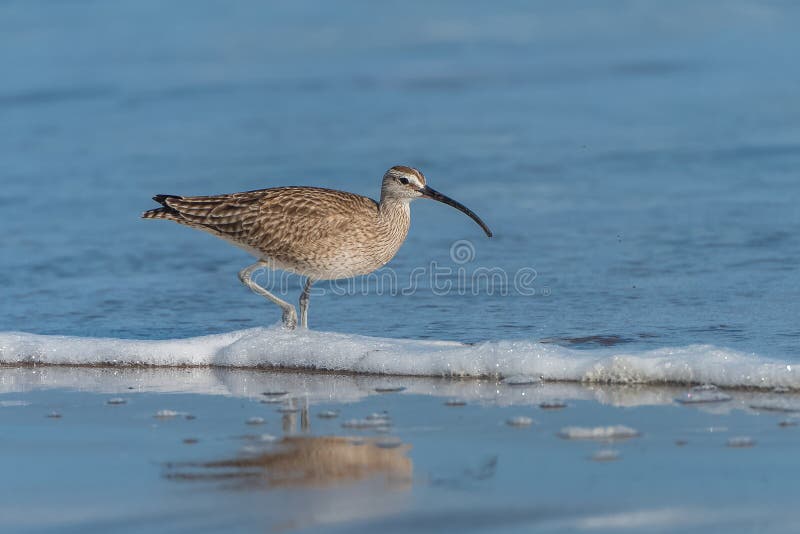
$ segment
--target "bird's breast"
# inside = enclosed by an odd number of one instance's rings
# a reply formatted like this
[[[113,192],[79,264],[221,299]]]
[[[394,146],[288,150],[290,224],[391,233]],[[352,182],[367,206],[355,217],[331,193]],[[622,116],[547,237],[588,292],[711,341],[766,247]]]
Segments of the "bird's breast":
[[[262,249],[264,256],[274,268],[282,269],[318,280],[325,280],[347,278],[367,274],[387,264],[396,254],[406,238],[410,225],[410,218],[402,213],[389,214],[364,214],[360,217],[352,215],[348,220],[332,224],[318,225],[309,228],[305,236],[284,241],[282,246],[272,246]]]

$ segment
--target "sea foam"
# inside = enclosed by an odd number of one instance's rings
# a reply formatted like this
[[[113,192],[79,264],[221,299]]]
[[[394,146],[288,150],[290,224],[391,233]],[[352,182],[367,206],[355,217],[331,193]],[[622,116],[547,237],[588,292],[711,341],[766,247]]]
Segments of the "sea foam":
[[[133,340],[40,335],[16,332],[0,333],[0,364],[195,366],[246,368],[259,367],[387,375],[503,378],[519,376],[535,377],[550,381],[568,381],[616,384],[715,384],[722,387],[790,388],[800,390],[800,370],[790,363],[708,345],[693,345],[641,351],[626,351],[615,348],[579,350],[533,341],[490,341],[469,345],[456,342],[383,338],[315,331],[287,331],[278,327],[248,329],[222,334],[171,340]]]

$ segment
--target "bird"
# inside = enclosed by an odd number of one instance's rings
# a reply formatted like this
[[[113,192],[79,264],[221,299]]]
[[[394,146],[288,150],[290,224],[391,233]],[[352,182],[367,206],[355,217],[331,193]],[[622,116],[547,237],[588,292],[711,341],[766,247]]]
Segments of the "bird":
[[[168,220],[209,233],[223,239],[255,256],[257,261],[238,272],[240,281],[254,292],[282,308],[282,326],[293,331],[298,326],[298,316],[294,305],[278,297],[252,279],[253,273],[263,268],[284,270],[305,277],[299,303],[301,328],[308,328],[308,312],[311,288],[316,281],[343,279],[368,274],[385,265],[393,258],[407,237],[410,226],[410,205],[412,201],[423,198],[435,200],[458,209],[476,222],[489,238],[493,235],[488,226],[469,208],[428,186],[424,174],[417,169],[401,164],[390,168],[383,176],[379,201],[353,193],[318,187],[288,186],[209,196],[186,196],[159,194],[152,199],[162,206],[144,212],[141,218]]]

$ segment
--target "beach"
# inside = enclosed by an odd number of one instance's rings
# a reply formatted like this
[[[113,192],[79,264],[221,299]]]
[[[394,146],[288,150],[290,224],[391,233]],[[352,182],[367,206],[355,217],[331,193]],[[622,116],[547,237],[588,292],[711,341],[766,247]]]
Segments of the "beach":
[[[444,528],[465,531],[522,532],[659,532],[756,531],[766,526],[785,533],[795,529],[793,461],[800,438],[800,399],[795,393],[719,390],[725,400],[686,402],[690,388],[539,383],[512,386],[495,380],[417,378],[199,368],[189,369],[31,366],[2,369],[0,419],[5,432],[0,447],[3,472],[2,511],[5,527],[14,532],[62,532],[218,530],[260,531],[439,532]]]
[[[748,1],[439,3],[269,2],[32,0],[0,3],[0,217],[0,529],[3,533],[198,532],[796,532],[800,385],[800,179],[799,5]],[[307,329],[281,329],[279,308],[242,286],[237,273],[257,259],[219,238],[169,221],[140,218],[168,198],[227,194],[287,186],[327,188],[380,199],[387,169],[409,166],[423,174],[396,176],[450,196],[477,213],[493,236],[450,206],[420,198],[410,209],[410,229],[395,257],[368,276],[314,282]],[[266,269],[252,272],[254,282],[294,305],[306,280]],[[348,214],[330,224],[347,229]]]

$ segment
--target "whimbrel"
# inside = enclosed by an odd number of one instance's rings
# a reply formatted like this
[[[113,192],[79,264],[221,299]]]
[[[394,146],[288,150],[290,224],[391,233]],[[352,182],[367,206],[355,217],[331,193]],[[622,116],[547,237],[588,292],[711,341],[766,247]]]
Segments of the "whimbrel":
[[[454,207],[472,218],[490,238],[492,232],[479,217],[465,206],[427,186],[424,175],[416,169],[405,166],[394,166],[383,177],[380,202],[352,193],[313,187],[278,187],[223,195],[187,197],[171,195],[158,195],[152,198],[163,206],[145,212],[142,217],[148,219],[166,219],[205,231],[228,241],[254,255],[259,260],[239,272],[239,279],[253,291],[282,308],[282,322],[288,329],[297,326],[297,314],[294,306],[273,294],[252,280],[252,273],[261,268],[280,269],[307,277],[299,301],[301,327],[307,327],[310,290],[315,281],[348,278],[369,273],[383,266],[393,258],[406,238],[410,223],[410,202],[418,198],[430,198]]]

